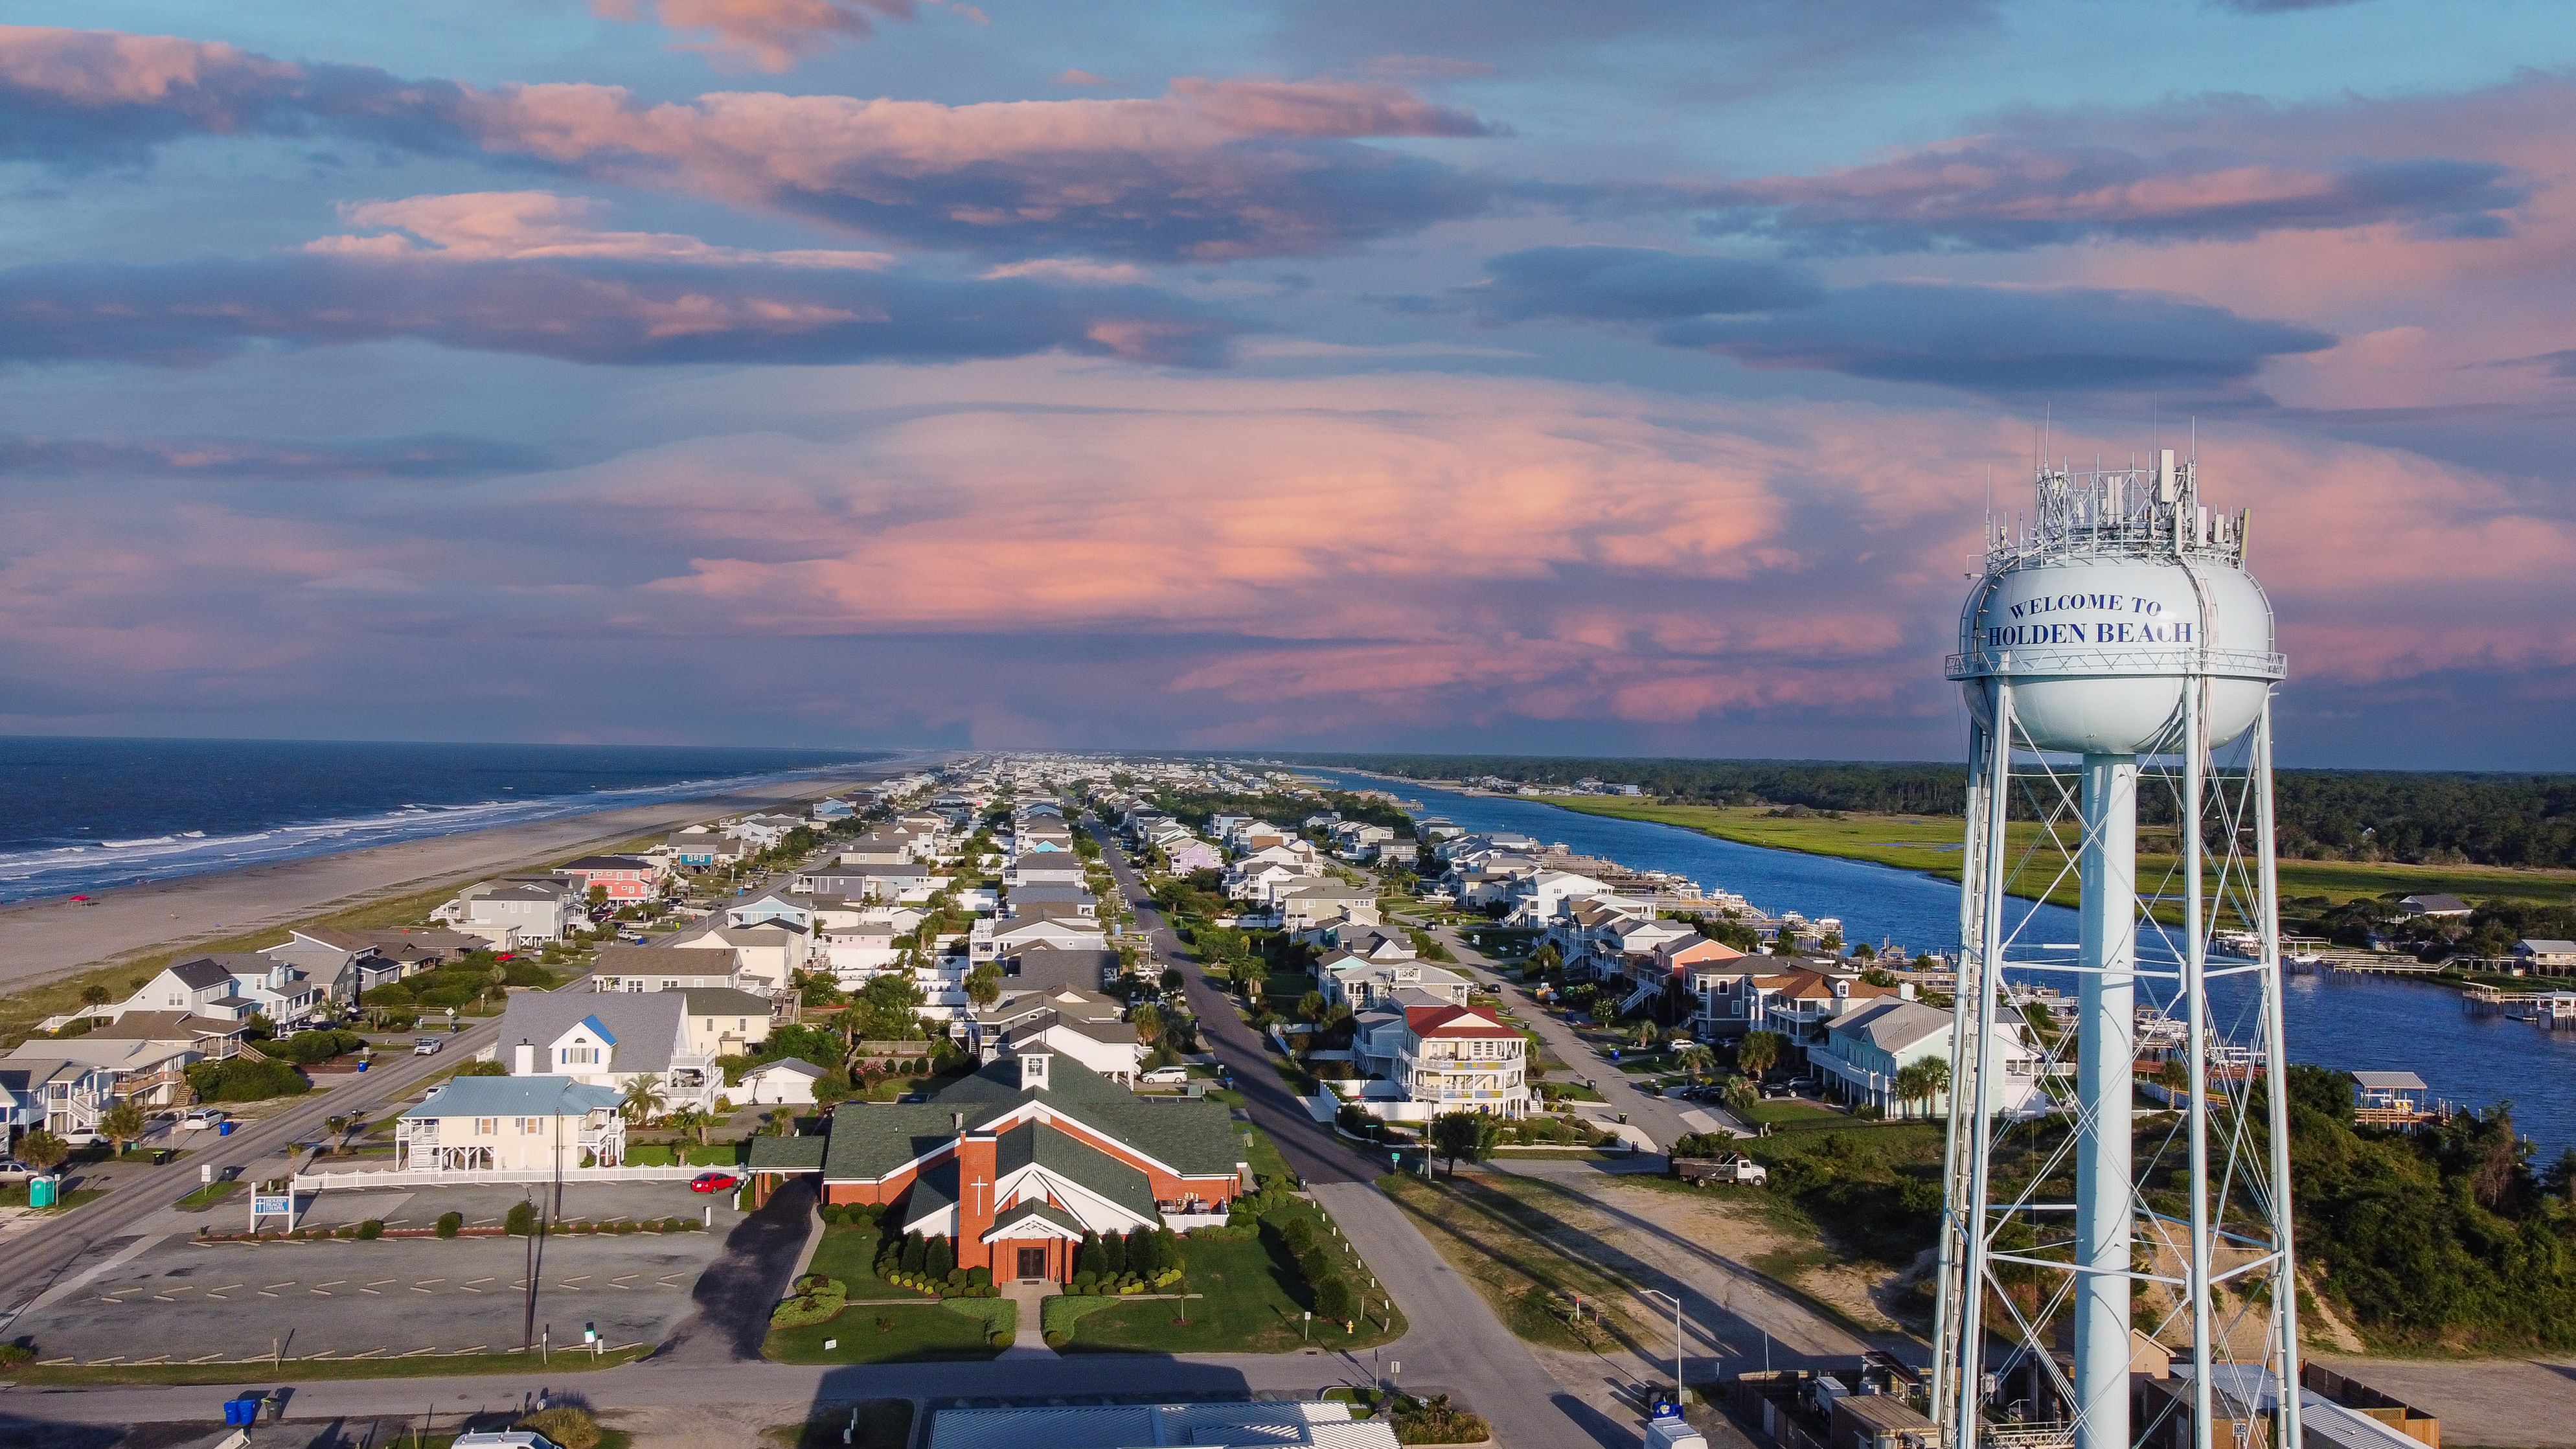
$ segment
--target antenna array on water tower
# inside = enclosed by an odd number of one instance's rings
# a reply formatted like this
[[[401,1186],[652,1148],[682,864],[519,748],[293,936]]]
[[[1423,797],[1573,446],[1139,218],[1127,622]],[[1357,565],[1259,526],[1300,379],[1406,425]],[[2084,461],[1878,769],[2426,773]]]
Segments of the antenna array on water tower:
[[[2281,981],[2271,783],[2271,686],[2284,675],[2267,599],[2243,566],[2244,523],[2201,505],[2195,462],[2158,447],[2143,467],[2078,472],[2040,461],[2033,521],[2013,534],[1993,530],[1948,669],[1971,706],[1968,824],[1939,1269],[1933,1409],[1949,1449],[2126,1449],[2147,1444],[2223,1449],[2300,1445],[2296,1307],[2289,1204]],[[2080,941],[2045,942],[2028,901],[2059,897],[2080,891]],[[2142,890],[2138,823],[2154,831]]]

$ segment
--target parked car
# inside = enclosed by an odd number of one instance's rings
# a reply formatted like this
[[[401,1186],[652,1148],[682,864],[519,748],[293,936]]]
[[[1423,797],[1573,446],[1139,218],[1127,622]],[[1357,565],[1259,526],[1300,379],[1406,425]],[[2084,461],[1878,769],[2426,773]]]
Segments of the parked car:
[[[181,1130],[201,1130],[218,1129],[229,1115],[222,1110],[209,1108],[199,1108],[188,1111],[177,1124]]]
[[[1181,1066],[1168,1066],[1141,1073],[1138,1079],[1142,1084],[1169,1085],[1185,1083],[1189,1075],[1187,1069]]]
[[[540,1433],[526,1430],[477,1431],[461,1434],[452,1441],[455,1449],[560,1449],[553,1442]]]
[[[741,1179],[731,1172],[709,1171],[700,1174],[691,1180],[689,1186],[693,1192],[710,1194],[731,1191],[740,1184]]]
[[[427,1036],[415,1037],[413,1049],[415,1055],[434,1055],[442,1049],[443,1043],[440,1038]]]
[[[29,1165],[14,1159],[0,1158],[0,1180],[17,1181],[29,1179],[39,1174]]]

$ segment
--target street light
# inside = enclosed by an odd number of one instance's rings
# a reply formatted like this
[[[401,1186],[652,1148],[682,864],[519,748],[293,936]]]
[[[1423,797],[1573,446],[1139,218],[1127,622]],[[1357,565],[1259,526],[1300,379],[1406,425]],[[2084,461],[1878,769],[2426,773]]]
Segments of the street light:
[[[1640,1290],[1642,1296],[1668,1304],[1672,1307],[1674,1318],[1675,1344],[1675,1389],[1674,1402],[1677,1408],[1682,1405],[1685,1395],[1683,1376],[1684,1350],[1682,1304],[1678,1297],[1650,1288]]]

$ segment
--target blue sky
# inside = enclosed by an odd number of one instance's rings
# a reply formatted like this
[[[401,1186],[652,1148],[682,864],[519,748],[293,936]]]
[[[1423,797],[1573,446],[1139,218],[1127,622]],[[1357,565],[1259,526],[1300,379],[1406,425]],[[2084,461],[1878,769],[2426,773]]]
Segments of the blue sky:
[[[2291,658],[2281,749],[2291,763],[2569,769],[2576,529],[2563,446],[2576,374],[2570,29],[2549,5],[2003,3],[974,5],[885,0],[493,0],[434,8],[107,3],[23,6],[0,45],[0,594],[5,731],[839,743],[1267,745],[1927,757],[1956,751],[1960,710],[1939,677],[1988,480],[2018,498],[2042,411],[2069,453],[2116,457],[2197,418],[2208,495],[2257,514],[2255,555]]]

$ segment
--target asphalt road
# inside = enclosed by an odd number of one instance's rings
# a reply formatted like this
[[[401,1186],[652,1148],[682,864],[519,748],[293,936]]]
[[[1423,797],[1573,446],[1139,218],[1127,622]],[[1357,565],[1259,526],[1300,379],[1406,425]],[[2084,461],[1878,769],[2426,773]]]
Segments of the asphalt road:
[[[1404,1364],[1400,1382],[1414,1392],[1449,1391],[1488,1419],[1501,1443],[1521,1449],[1555,1449],[1590,1442],[1621,1449],[1641,1442],[1636,1428],[1607,1419],[1557,1384],[1527,1347],[1505,1327],[1473,1286],[1461,1279],[1396,1205],[1374,1185],[1387,1169],[1375,1155],[1350,1147],[1315,1123],[1271,1066],[1269,1048],[1194,965],[1183,965],[1191,1005],[1220,1059],[1231,1069],[1254,1123],[1266,1131],[1401,1307],[1411,1326],[1407,1336],[1373,1355],[1374,1362]],[[1176,965],[1188,961],[1185,953],[1122,850],[1095,826],[1114,874],[1159,956]]]
[[[1270,1062],[1271,1048],[1236,1012],[1230,999],[1213,986],[1191,960],[1120,846],[1099,826],[1092,827],[1105,857],[1159,960],[1183,967],[1188,1003],[1217,1054],[1232,1070],[1235,1088],[1245,1097],[1247,1113],[1280,1149],[1293,1171],[1309,1185],[1340,1182],[1372,1182],[1387,1170],[1381,1159],[1353,1148],[1321,1130]]]

